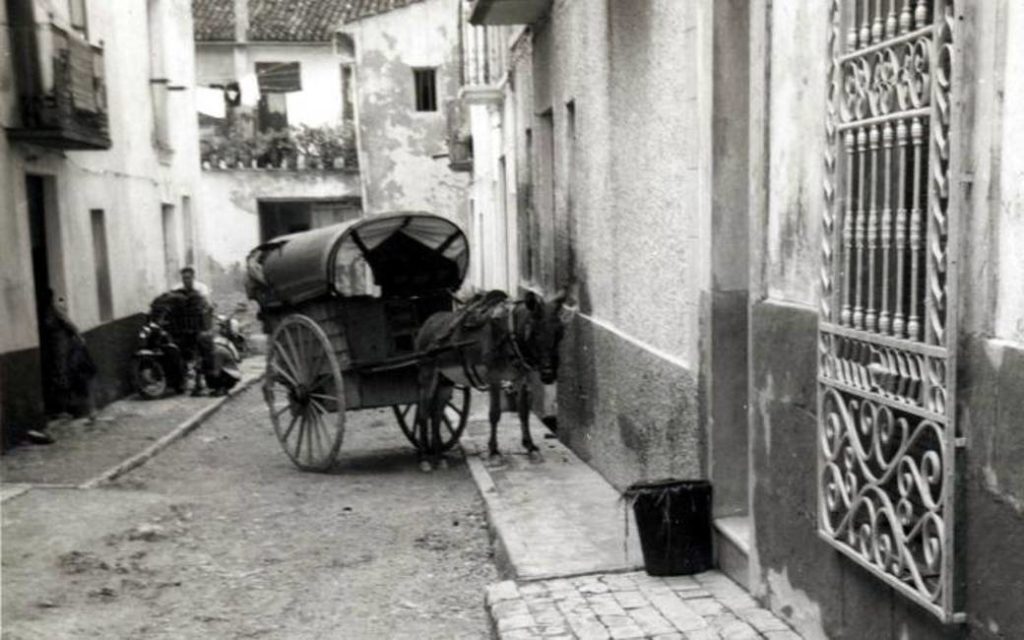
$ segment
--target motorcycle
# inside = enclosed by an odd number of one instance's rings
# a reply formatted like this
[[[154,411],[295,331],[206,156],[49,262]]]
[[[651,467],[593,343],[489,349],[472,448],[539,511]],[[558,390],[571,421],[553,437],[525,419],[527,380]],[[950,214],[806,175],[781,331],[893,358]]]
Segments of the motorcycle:
[[[195,299],[178,292],[168,292],[154,299],[148,319],[138,333],[138,344],[132,360],[132,378],[136,389],[143,397],[151,399],[162,397],[169,389],[181,394],[190,385],[195,395],[200,395],[205,382],[214,395],[222,395],[232,388],[242,377],[238,366],[247,349],[246,340],[234,315],[219,315],[214,318],[214,327],[211,331],[208,310],[196,306]]]
[[[184,390],[186,378],[186,369],[180,349],[175,343],[169,334],[154,317],[150,316],[138,333],[138,345],[132,357],[132,378],[134,386],[143,397],[153,399],[161,397],[171,388],[180,393]]]

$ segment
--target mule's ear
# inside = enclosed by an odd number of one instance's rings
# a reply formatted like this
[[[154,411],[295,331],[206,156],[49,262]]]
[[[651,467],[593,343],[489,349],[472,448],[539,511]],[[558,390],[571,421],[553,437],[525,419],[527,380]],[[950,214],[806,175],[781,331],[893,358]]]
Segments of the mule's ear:
[[[529,311],[534,312],[540,309],[543,304],[542,298],[532,291],[527,291],[524,298],[525,305]]]

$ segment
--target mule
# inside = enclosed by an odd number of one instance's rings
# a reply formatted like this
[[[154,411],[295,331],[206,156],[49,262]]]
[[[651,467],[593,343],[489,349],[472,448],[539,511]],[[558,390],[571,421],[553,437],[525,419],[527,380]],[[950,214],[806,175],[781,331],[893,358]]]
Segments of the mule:
[[[556,382],[559,363],[559,347],[567,317],[565,291],[548,300],[530,291],[521,300],[512,300],[502,291],[493,291],[477,296],[459,311],[437,313],[428,318],[417,335],[416,350],[438,354],[421,361],[419,371],[419,407],[428,409],[417,411],[417,425],[421,443],[431,443],[426,452],[421,451],[420,467],[426,472],[432,469],[431,463],[423,454],[443,463],[440,457],[440,427],[443,409],[455,385],[470,386],[489,392],[489,417],[490,425],[489,454],[492,460],[501,458],[496,435],[501,412],[501,392],[509,385],[516,393],[521,431],[521,444],[532,459],[539,459],[539,449],[534,443],[529,429],[530,377],[535,372],[543,384]]]

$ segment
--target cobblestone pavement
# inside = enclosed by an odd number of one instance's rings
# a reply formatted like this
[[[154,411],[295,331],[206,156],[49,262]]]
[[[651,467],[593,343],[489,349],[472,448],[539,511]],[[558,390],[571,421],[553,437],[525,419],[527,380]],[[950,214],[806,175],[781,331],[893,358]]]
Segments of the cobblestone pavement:
[[[507,581],[491,585],[487,592],[487,605],[500,640],[524,640],[534,638],[596,640],[644,638],[690,640],[800,640],[800,636],[770,612],[762,608],[742,589],[723,574],[713,571],[694,576],[652,577],[643,572],[606,574],[518,583]]]

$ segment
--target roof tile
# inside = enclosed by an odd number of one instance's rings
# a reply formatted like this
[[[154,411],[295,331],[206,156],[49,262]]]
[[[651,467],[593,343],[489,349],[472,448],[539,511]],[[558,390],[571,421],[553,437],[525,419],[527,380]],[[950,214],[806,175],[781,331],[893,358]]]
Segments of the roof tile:
[[[334,31],[342,24],[383,13],[422,1],[418,0],[249,0],[249,22],[248,37],[250,41],[301,42],[331,42]],[[197,41],[234,41],[234,0],[192,0],[194,19],[194,36]]]

